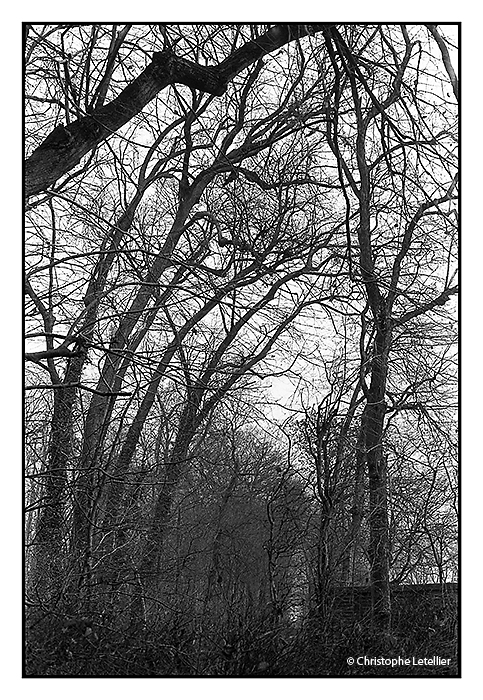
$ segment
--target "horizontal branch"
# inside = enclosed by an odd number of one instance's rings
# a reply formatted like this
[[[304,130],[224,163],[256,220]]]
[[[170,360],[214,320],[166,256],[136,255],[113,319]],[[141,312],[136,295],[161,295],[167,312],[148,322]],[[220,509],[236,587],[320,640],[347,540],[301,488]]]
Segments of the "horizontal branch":
[[[413,310],[402,315],[399,319],[395,319],[393,323],[394,327],[399,326],[416,317],[424,314],[432,310],[438,306],[444,306],[449,300],[450,296],[457,294],[459,290],[458,285],[445,290],[437,297],[431,301],[424,304]]]
[[[117,392],[105,392],[95,389],[86,386],[79,382],[73,382],[75,383],[45,384],[41,384],[33,385],[25,387],[25,390],[46,389],[51,389],[78,388],[100,396],[131,396],[131,392],[125,392],[121,391]]]
[[[65,348],[60,347],[58,348],[30,353],[25,353],[24,357],[26,361],[37,362],[44,359],[63,358],[67,358],[78,357],[84,354],[82,350],[71,351]]]

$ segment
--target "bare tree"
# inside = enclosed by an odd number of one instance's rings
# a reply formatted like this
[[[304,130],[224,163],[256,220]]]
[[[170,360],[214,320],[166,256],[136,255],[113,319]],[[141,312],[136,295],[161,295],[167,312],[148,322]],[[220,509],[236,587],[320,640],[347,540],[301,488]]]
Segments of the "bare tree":
[[[447,111],[448,99],[434,95],[427,110],[417,100],[422,68],[412,60],[421,47],[403,24],[400,29],[377,26],[342,33],[335,27],[323,31],[334,74],[333,107],[335,115],[350,113],[353,117],[349,125],[346,117],[337,116],[333,124],[329,123],[327,137],[340,165],[339,174],[349,208],[352,197],[357,214],[357,260],[353,260],[353,274],[362,280],[371,316],[373,346],[366,360],[371,376],[363,385],[366,404],[362,421],[363,439],[370,488],[371,570],[375,619],[379,629],[388,631],[390,622],[389,566],[390,560],[387,494],[387,464],[383,441],[390,356],[394,331],[412,319],[445,305],[458,288],[453,285],[454,268],[452,247],[447,245],[444,234],[437,238],[434,234],[439,229],[453,240],[456,223],[452,206],[456,193],[454,113]],[[428,236],[432,238],[435,249],[431,285],[416,284]],[[364,57],[356,49],[362,40],[364,44]],[[398,53],[387,49],[397,44],[400,48]],[[348,228],[348,240],[352,249],[351,233]]]
[[[454,488],[453,382],[456,257],[457,79],[452,62],[451,32],[438,25],[342,25],[320,24],[162,25],[26,25],[26,335],[29,598],[40,640],[49,620],[70,616],[102,616],[110,605],[119,612],[119,629],[141,636],[177,619],[166,612],[173,599],[185,609],[191,594],[204,631],[183,658],[191,670],[205,668],[211,613],[221,613],[217,636],[237,638],[238,651],[225,668],[252,668],[256,634],[269,634],[273,660],[282,624],[289,628],[315,589],[319,604],[333,586],[358,583],[367,564],[371,579],[374,626],[388,640],[390,627],[390,578],[403,582],[431,570],[441,582],[453,570],[454,542],[444,542],[443,525],[454,529],[454,511],[443,504],[443,495]],[[302,418],[270,448],[225,413],[254,388],[263,394],[288,378],[311,391],[286,409]],[[232,567],[222,532],[233,534],[245,515],[256,522],[265,541],[249,530]],[[424,475],[412,483],[414,510],[404,508],[404,484],[423,453]],[[207,552],[190,560],[197,537]],[[197,489],[207,497],[207,511],[194,501]],[[417,454],[406,451],[412,434],[417,435]],[[243,573],[249,560],[257,569],[251,580]],[[271,422],[267,412],[259,417],[260,428]],[[248,619],[246,635],[233,630]],[[215,437],[219,420],[227,433]],[[262,622],[262,606],[272,611]]]

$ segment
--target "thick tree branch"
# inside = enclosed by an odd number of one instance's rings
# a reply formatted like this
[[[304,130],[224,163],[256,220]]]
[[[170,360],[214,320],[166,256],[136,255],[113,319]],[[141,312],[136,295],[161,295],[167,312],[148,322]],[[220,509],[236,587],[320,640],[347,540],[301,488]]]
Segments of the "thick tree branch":
[[[79,350],[75,351],[70,351],[65,347],[53,348],[55,349],[41,351],[30,353],[25,353],[25,360],[34,362],[38,362],[39,360],[46,359],[65,357],[69,358],[74,357],[78,357],[82,355],[83,351]]]
[[[292,41],[322,30],[324,24],[302,25],[276,25],[256,40],[250,41],[235,51],[217,66],[203,66],[176,56],[170,48],[153,53],[152,61],[136,79],[132,82],[111,102],[65,126],[60,123],[25,162],[25,197],[38,194],[54,184],[59,179],[77,165],[84,156],[137,115],[157,94],[171,84],[179,83],[220,97],[225,92],[228,82],[250,65],[269,53]]]
[[[416,317],[426,313],[432,310],[437,306],[444,306],[452,295],[457,294],[459,290],[459,286],[454,286],[443,291],[439,296],[427,303],[422,305],[415,309],[402,315],[399,319],[394,319],[394,326],[399,326]]]
[[[122,391],[116,392],[102,392],[96,389],[86,386],[80,382],[72,382],[74,383],[46,384],[41,384],[26,386],[24,390],[49,389],[53,389],[78,388],[83,390],[97,395],[113,397],[111,396],[131,396],[131,393]]]
[[[456,100],[459,100],[459,82],[452,64],[446,43],[437,29],[437,25],[431,24],[427,24],[426,26],[438,45],[440,50],[445,68],[452,85],[453,90]]]

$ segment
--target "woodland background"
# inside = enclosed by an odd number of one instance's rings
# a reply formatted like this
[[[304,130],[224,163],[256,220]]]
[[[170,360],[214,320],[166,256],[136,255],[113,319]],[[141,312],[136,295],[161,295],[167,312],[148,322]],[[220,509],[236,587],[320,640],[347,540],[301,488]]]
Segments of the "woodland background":
[[[455,26],[334,24],[290,25],[68,25],[25,25],[26,240],[25,247],[26,353],[25,443],[26,501],[27,675],[348,675],[346,659],[352,649],[456,657],[455,605],[447,584],[457,581],[457,165],[458,127]],[[391,592],[400,585],[438,584],[437,605],[419,595],[421,609],[401,616]],[[370,608],[356,612],[357,591],[370,587]]]

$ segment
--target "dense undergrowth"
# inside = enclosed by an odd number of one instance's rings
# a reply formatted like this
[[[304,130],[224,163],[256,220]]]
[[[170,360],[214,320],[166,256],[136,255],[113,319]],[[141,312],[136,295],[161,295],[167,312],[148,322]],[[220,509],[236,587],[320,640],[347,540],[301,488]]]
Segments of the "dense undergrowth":
[[[359,620],[347,620],[332,611],[324,617],[317,615],[296,623],[276,622],[269,618],[219,634],[215,627],[215,621],[204,627],[175,615],[169,622],[157,622],[141,630],[123,626],[121,619],[102,615],[86,617],[45,614],[27,617],[25,676],[150,677],[182,676],[259,677],[395,676],[458,676],[457,616],[453,605],[447,605],[442,613],[428,615],[421,612],[422,606],[412,606],[403,612],[395,610],[395,628],[387,638],[383,639],[373,634],[369,615]],[[448,665],[414,665],[414,659],[451,659]],[[411,659],[410,664],[390,663],[392,659]],[[384,659],[379,665],[369,659]]]

